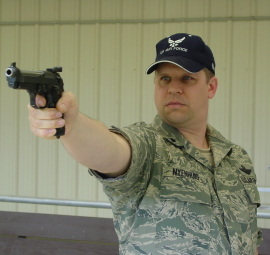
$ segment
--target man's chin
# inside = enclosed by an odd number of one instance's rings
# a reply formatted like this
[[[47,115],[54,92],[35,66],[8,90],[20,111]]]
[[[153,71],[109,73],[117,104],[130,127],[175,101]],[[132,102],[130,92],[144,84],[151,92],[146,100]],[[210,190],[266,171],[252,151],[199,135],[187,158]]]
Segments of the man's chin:
[[[161,117],[164,121],[170,125],[175,127],[180,125],[184,123],[185,123],[185,118],[182,113],[181,115],[179,112],[170,112],[169,114],[165,114],[162,118],[162,115]]]

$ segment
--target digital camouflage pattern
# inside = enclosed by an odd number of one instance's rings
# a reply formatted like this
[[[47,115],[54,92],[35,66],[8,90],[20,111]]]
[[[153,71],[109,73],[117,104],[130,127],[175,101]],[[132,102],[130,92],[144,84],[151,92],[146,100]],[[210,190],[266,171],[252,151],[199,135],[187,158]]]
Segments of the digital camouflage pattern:
[[[157,116],[152,124],[138,123],[122,129],[113,128],[113,132],[120,133],[128,139],[132,147],[132,160],[130,168],[125,175],[114,178],[103,179],[96,171],[90,171],[104,184],[104,190],[111,202],[113,211],[115,228],[119,239],[121,255],[145,254],[150,255],[166,254],[175,255],[183,254],[240,255],[254,255],[257,245],[262,241],[256,218],[257,206],[260,202],[253,166],[246,152],[240,147],[228,141],[209,125],[207,129],[207,136],[214,157],[215,167],[211,166],[208,160],[201,155],[177,130],[164,122]]]

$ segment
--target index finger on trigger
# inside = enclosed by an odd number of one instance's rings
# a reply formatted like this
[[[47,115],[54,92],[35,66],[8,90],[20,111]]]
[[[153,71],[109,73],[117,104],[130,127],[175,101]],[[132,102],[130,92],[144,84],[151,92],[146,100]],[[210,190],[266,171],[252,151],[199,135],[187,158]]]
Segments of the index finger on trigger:
[[[46,99],[42,96],[38,94],[37,93],[35,100],[37,106],[40,107],[44,107],[46,104]]]

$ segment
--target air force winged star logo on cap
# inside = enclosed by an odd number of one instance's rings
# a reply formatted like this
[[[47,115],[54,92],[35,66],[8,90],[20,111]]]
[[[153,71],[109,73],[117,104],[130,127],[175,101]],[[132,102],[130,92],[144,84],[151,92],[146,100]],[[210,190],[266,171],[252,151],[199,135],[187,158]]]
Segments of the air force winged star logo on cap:
[[[185,39],[185,37],[184,37],[180,39],[175,41],[169,38],[168,41],[170,45],[170,47],[175,47]]]
[[[215,62],[213,54],[210,48],[204,42],[201,37],[184,33],[178,33],[168,36],[161,40],[156,44],[156,55],[155,62],[153,63],[147,68],[146,73],[149,74],[156,70],[159,64],[165,62],[172,63],[182,68],[191,73],[196,73],[205,68],[209,69],[215,75]]]

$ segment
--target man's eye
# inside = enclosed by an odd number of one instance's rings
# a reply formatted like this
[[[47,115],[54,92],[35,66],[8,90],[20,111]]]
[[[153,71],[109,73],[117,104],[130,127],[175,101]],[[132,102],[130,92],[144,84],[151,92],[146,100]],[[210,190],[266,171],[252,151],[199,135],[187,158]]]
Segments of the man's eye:
[[[189,76],[185,76],[184,75],[183,80],[192,80],[193,78]]]
[[[167,76],[163,76],[162,78],[161,76],[161,80],[165,81],[169,81],[170,79],[171,78]]]

